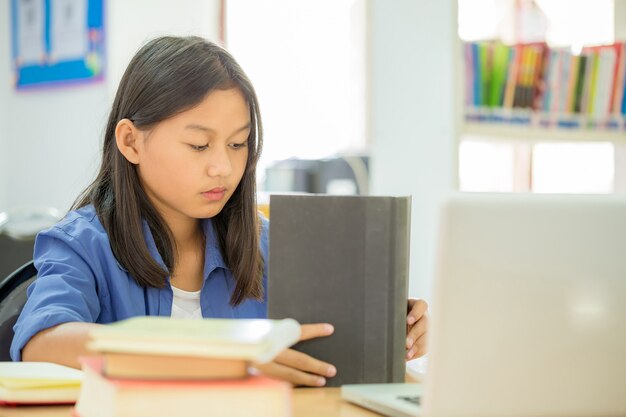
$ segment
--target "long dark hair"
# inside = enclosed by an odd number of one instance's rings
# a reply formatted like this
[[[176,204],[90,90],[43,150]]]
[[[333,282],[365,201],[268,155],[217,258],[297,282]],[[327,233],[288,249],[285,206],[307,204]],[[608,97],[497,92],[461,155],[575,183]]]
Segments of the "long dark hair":
[[[174,270],[175,259],[174,255],[175,243],[170,229],[149,200],[139,181],[135,166],[128,161],[117,148],[115,134],[116,125],[124,118],[131,120],[138,129],[149,129],[158,123],[198,104],[212,91],[234,88],[240,89],[250,109],[251,131],[248,140],[248,157],[245,172],[237,188],[221,212],[212,219],[224,261],[237,281],[230,302],[234,306],[249,298],[261,299],[263,295],[262,280],[264,265],[259,246],[260,223],[256,209],[256,167],[262,145],[262,127],[258,103],[252,84],[232,56],[222,48],[199,37],[167,37],[154,39],[141,48],[132,59],[120,82],[107,124],[104,138],[102,164],[96,179],[75,201],[73,210],[92,203],[109,237],[111,248],[118,261],[142,287],[165,287],[168,274]],[[143,236],[142,218],[146,221],[152,233],[158,250],[168,270],[164,270],[151,256]]]

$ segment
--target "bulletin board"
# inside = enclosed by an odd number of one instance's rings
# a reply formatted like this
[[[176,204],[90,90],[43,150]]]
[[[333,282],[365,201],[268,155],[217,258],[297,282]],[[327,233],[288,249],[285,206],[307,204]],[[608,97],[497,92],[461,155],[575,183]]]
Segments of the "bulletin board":
[[[103,80],[104,68],[104,25],[103,0],[11,0],[11,14],[12,56],[14,85],[17,90],[92,82]]]

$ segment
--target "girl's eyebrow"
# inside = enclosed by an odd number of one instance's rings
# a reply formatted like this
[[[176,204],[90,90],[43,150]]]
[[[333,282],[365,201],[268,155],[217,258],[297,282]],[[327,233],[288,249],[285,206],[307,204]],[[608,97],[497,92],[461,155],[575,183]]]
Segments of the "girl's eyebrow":
[[[186,125],[184,129],[187,129],[201,131],[207,133],[215,133],[215,130],[209,127],[198,124],[192,123],[187,125]],[[231,136],[243,131],[247,130],[251,128],[251,124],[249,121],[249,123],[234,131]]]

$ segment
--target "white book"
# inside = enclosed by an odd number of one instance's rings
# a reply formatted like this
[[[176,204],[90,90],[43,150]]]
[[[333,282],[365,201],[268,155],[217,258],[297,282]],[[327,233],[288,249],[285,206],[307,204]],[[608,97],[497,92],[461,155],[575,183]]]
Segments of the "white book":
[[[616,62],[616,51],[612,48],[602,48],[599,52],[599,58],[596,83],[596,93],[594,98],[592,118],[595,120],[601,120],[606,119],[609,115],[611,103],[613,87],[613,78]]]
[[[242,359],[262,363],[270,361],[283,350],[296,343],[300,336],[300,324],[292,319],[273,320],[263,319],[174,319],[167,317],[143,316],[120,321],[94,330],[90,333],[91,339],[88,343],[88,348],[97,352],[112,352],[162,355],[207,357],[231,359]]]

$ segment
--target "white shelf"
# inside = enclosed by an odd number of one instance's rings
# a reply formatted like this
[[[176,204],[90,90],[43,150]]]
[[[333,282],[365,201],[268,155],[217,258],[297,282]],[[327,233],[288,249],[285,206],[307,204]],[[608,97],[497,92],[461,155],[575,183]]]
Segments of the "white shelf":
[[[479,122],[466,122],[462,123],[461,132],[462,137],[472,136],[505,142],[598,142],[626,143],[626,132],[596,129],[585,129],[575,128],[571,129],[563,128],[546,128],[518,125],[510,125],[501,123]]]

